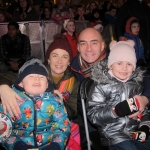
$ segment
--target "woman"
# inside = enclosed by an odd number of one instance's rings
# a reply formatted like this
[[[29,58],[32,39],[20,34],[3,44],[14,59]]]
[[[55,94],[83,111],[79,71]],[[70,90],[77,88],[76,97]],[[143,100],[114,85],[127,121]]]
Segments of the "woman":
[[[38,20],[38,15],[37,17],[36,10],[35,11],[34,7],[30,7],[29,4],[29,0],[19,0],[19,7],[14,11],[12,19],[14,21],[31,21]]]
[[[47,51],[46,56],[46,66],[49,71],[50,75],[49,79],[53,82],[55,90],[56,93],[61,94],[64,99],[64,101],[68,114],[70,120],[74,119],[76,117],[77,113],[77,96],[79,84],[79,81],[74,77],[73,73],[70,68],[70,64],[72,59],[72,53],[71,48],[68,42],[64,36],[62,35],[57,35],[54,40],[50,45]],[[6,111],[6,107],[12,118],[13,117],[15,116],[17,117],[21,115],[20,112],[16,99],[21,100],[21,99],[17,94],[13,92],[9,86],[13,84],[17,77],[17,75],[13,73],[10,74],[0,75],[0,93],[3,106],[5,113]]]

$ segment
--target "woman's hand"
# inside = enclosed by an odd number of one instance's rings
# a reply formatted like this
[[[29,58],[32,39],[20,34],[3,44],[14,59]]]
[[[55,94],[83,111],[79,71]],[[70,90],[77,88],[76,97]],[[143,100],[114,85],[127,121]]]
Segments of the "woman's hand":
[[[54,90],[54,93],[60,96],[61,99],[62,97],[62,96],[61,92],[57,91],[59,90]]]
[[[134,96],[137,100],[138,98],[139,104],[140,102],[140,107],[139,111],[131,115],[129,115],[129,118],[133,118],[138,116],[143,112],[145,108],[148,103],[148,99],[144,96],[136,95]]]
[[[8,85],[1,85],[0,88],[0,96],[2,103],[2,104],[4,111],[5,115],[7,110],[8,111],[10,115],[10,116],[14,118],[14,116],[18,119],[20,118],[21,114],[19,106],[17,102],[17,100],[22,101],[23,103],[23,101],[19,95],[18,97],[18,93],[17,95]]]

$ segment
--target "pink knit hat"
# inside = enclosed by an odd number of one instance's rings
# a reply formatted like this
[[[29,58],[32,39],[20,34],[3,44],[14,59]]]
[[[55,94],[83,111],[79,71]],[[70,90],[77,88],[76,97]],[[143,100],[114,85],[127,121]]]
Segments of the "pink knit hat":
[[[134,71],[136,67],[136,56],[134,46],[135,43],[133,42],[135,41],[129,40],[125,41],[121,41],[117,42],[118,41],[112,41],[109,46],[110,48],[110,52],[108,58],[108,68],[114,63],[120,61],[125,61],[129,62],[133,65],[134,69],[133,67]]]

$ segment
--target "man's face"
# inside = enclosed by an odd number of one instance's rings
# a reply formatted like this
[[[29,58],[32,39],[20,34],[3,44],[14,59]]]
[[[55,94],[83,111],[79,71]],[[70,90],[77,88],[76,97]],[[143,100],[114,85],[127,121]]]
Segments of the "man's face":
[[[110,12],[110,15],[114,17],[116,16],[117,9],[116,11],[116,9],[112,9]]]
[[[101,53],[104,49],[104,41],[103,43],[101,35],[98,32],[98,31],[92,28],[88,28],[84,30],[80,33],[78,43],[78,51],[80,52],[82,59],[83,59],[88,63],[92,63],[94,62],[100,57]]]
[[[12,38],[16,36],[18,32],[18,29],[14,28],[16,27],[12,25],[9,25],[8,30],[8,35]]]
[[[81,7],[77,9],[78,16],[79,15],[81,16],[84,15],[84,9]]]

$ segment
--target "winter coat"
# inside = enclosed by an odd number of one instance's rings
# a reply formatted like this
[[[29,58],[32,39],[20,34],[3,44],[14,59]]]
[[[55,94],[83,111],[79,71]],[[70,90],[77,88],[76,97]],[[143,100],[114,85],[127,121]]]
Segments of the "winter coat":
[[[136,55],[137,60],[140,59],[141,59],[145,60],[144,51],[144,47],[142,42],[139,38],[138,36],[133,36],[127,33],[125,33],[124,36],[129,40],[133,40],[135,43],[134,47]]]
[[[60,91],[64,97],[63,96],[64,100],[64,103],[67,110],[68,116],[70,120],[74,119],[77,115],[77,98],[79,85],[79,81],[77,79],[74,75],[72,70],[69,68],[67,68],[63,77],[57,84],[54,83],[53,78],[51,74],[50,67],[48,65],[46,66],[50,74],[50,75],[49,79],[50,77],[51,82],[53,82],[54,88]],[[62,88],[63,84],[64,86],[62,90]]]
[[[124,82],[122,82],[113,77],[108,73],[108,69],[102,66],[106,66],[106,62],[102,62],[94,66],[91,77],[94,81],[94,83],[91,88],[89,93],[87,105],[87,114],[88,118],[92,123],[92,124],[96,125],[100,134],[101,140],[102,145],[107,146],[113,145],[128,140],[132,140],[131,133],[131,132],[136,131],[137,131],[137,129],[143,125],[147,125],[150,126],[150,116],[148,110],[149,109],[145,109],[142,119],[140,121],[136,118],[128,118],[128,116],[120,117],[119,117],[114,113],[113,108],[115,106],[119,103],[127,99],[127,98],[131,98],[136,95],[140,95],[142,93],[143,87],[142,82],[143,84],[143,73],[144,72],[139,69],[135,70],[135,71],[129,79],[128,81]]]
[[[45,92],[44,94],[34,97],[28,96],[25,92],[20,89],[13,87],[14,91],[25,101],[23,102],[17,102],[20,104],[20,108],[22,116],[20,119],[13,122],[12,123],[13,129],[12,127],[12,132],[10,136],[3,144],[8,150],[13,150],[14,144],[18,141],[22,141],[35,147],[41,148],[53,142],[57,142],[62,150],[64,150],[65,145],[67,140],[69,136],[70,128],[69,121],[67,117],[67,113],[62,99],[57,95],[51,92]],[[2,106],[0,106],[0,111],[3,112]],[[8,117],[10,117],[9,113],[8,115],[7,113]]]
[[[118,14],[116,22],[116,32],[118,39],[121,36],[123,36],[125,32],[125,26],[126,22],[130,17],[134,17],[138,19],[141,27],[140,30],[139,36],[143,43],[144,47],[145,57],[146,59],[150,59],[150,9],[147,4],[143,1],[141,2],[138,0],[127,0],[122,6],[119,11]]]

